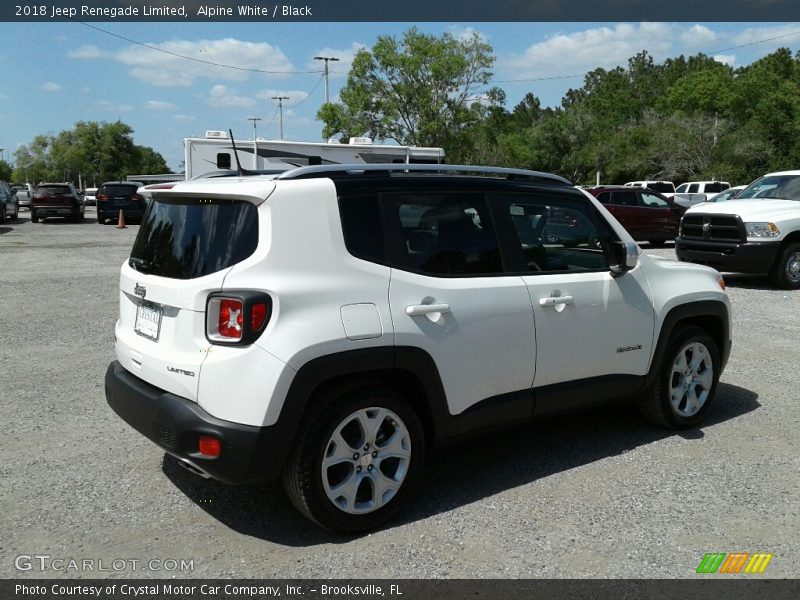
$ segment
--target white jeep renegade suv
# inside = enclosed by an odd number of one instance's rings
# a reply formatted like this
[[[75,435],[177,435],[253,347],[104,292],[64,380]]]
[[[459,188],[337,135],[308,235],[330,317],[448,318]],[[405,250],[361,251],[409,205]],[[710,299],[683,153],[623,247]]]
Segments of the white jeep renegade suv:
[[[344,532],[375,528],[399,509],[418,480],[427,449],[471,433],[609,401],[633,399],[647,418],[666,427],[693,427],[706,415],[730,350],[729,301],[715,269],[646,256],[599,202],[555,175],[508,169],[403,164],[307,167],[270,177],[199,180],[155,190],[129,258],[120,270],[120,316],[115,329],[117,359],[109,366],[105,381],[108,404],[128,423],[194,471],[233,484],[282,476],[287,493],[300,511],[324,527]]]

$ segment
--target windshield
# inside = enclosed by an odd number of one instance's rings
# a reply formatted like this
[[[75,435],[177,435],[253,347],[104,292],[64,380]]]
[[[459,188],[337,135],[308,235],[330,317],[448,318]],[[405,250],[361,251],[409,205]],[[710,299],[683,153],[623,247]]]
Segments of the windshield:
[[[219,199],[157,199],[148,208],[133,246],[129,263],[131,267],[142,272],[177,279],[192,279],[222,270],[244,260],[254,252],[258,243],[258,218],[256,206],[246,201]]]
[[[760,178],[741,191],[736,197],[737,200],[744,199],[764,198],[794,200],[800,200],[800,175],[775,175]]]

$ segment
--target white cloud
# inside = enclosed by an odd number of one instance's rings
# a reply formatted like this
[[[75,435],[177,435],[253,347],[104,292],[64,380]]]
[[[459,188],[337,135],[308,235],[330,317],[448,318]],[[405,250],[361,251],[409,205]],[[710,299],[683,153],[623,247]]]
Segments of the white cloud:
[[[277,104],[277,100],[272,100],[273,97],[289,97],[283,103],[284,108],[295,105],[306,99],[310,95],[306,92],[298,90],[278,90],[270,89],[268,90],[262,90],[256,94],[256,98],[266,101],[272,102]]]
[[[151,110],[164,111],[170,111],[178,109],[175,105],[169,102],[156,100],[150,100],[146,102],[145,107]]]
[[[256,102],[252,98],[236,95],[236,91],[228,88],[223,85],[219,84],[212,87],[206,101],[210,106],[221,108],[245,108],[255,106]]]
[[[712,47],[719,42],[719,34],[704,26],[696,24],[682,31],[680,37],[681,42],[688,48],[707,49]]]
[[[67,53],[67,57],[75,59],[92,59],[107,58],[112,55],[102,50],[96,46],[91,44],[86,45],[83,45],[78,48]]]
[[[477,34],[480,39],[484,42],[489,41],[489,36],[481,32],[470,26],[464,27],[456,25],[448,26],[447,31],[457,39],[461,41],[466,41],[471,40],[474,34]]]
[[[729,46],[752,44],[756,42],[764,42],[758,44],[758,48],[763,49],[765,54],[779,47],[792,46],[796,46],[800,38],[800,34],[797,33],[800,28],[800,24],[796,23],[787,23],[777,26],[753,27],[745,29],[731,36]]]
[[[514,55],[499,62],[499,67],[517,78],[528,78],[573,75],[580,75],[597,67],[610,68],[627,64],[627,59],[645,49],[658,61],[670,55],[675,33],[674,28],[664,23],[642,23],[638,24],[619,24],[613,27],[598,27],[568,34],[557,34],[532,45],[521,55]]]
[[[359,50],[368,48],[365,44],[358,42],[353,42],[349,48],[334,49],[329,47],[325,47],[314,53],[313,56],[336,57],[340,61],[333,62],[329,62],[329,75],[330,79],[346,77],[351,68],[354,57]],[[324,61],[310,59],[306,66],[308,70],[317,70],[322,71],[324,67]]]
[[[178,122],[188,122],[195,121],[197,117],[190,115],[182,114],[178,114],[173,117],[174,120]]]
[[[59,84],[52,82],[45,82],[40,86],[40,90],[51,93],[61,90],[61,86]]]
[[[227,38],[218,40],[184,41],[170,41],[158,44],[147,44],[153,48],[138,46],[130,47],[115,54],[115,59],[131,67],[130,75],[154,86],[189,86],[201,78],[231,81],[243,81],[256,70],[287,72],[292,70],[291,62],[280,49],[267,43],[256,43]],[[280,77],[278,73],[269,77]]]
[[[731,67],[735,67],[736,60],[736,56],[731,54],[718,54],[713,57],[714,60],[723,64],[727,65]]]
[[[129,112],[135,110],[135,107],[130,105],[124,104],[120,104],[114,103],[108,100],[100,100],[93,103],[93,106],[100,110],[111,112]]]

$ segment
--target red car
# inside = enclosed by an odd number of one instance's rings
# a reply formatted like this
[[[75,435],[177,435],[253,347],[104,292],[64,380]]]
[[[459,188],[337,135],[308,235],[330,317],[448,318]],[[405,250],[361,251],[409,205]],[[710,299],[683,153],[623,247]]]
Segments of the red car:
[[[616,186],[600,186],[589,188],[586,191],[595,196],[615,217],[625,228],[635,240],[645,240],[654,245],[660,245],[677,237],[679,222],[686,208],[678,205],[663,195],[647,188],[636,188],[628,186],[614,185]]]

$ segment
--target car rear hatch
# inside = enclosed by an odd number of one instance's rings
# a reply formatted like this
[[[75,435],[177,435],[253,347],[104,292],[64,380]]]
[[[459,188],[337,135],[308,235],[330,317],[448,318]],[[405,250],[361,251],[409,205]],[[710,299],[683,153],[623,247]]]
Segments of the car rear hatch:
[[[73,201],[73,197],[69,188],[65,186],[39,186],[34,197],[34,204],[38,206],[71,206]]]
[[[119,319],[116,326],[116,355],[122,366],[138,377],[160,388],[196,402],[200,370],[210,345],[206,338],[206,302],[209,294],[222,289],[225,277],[232,267],[254,253],[259,243],[258,205],[271,192],[271,188],[258,197],[233,197],[221,194],[182,194],[168,190],[155,196],[138,232],[130,257],[121,267]]]
[[[103,203],[103,207],[111,209],[127,208],[133,205],[139,206],[143,199],[137,192],[138,185],[134,185],[121,183],[122,184],[111,184],[103,185],[97,194],[97,200]]]

